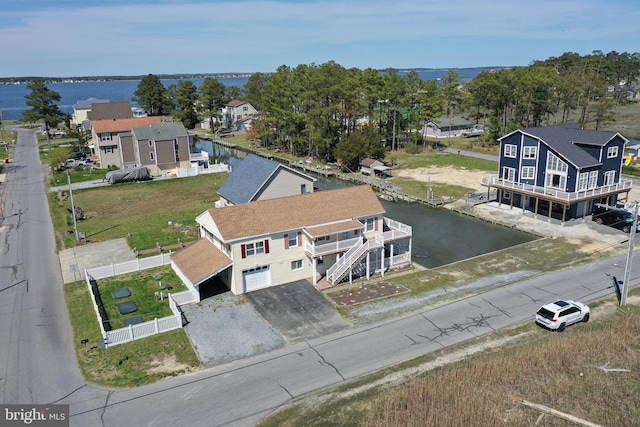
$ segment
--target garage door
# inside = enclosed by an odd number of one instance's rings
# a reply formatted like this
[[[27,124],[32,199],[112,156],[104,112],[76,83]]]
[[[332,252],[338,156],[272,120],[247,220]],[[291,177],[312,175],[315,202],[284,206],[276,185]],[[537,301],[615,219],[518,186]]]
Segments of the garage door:
[[[243,271],[244,292],[248,292],[264,288],[271,286],[271,279],[270,266],[263,266],[252,269]]]

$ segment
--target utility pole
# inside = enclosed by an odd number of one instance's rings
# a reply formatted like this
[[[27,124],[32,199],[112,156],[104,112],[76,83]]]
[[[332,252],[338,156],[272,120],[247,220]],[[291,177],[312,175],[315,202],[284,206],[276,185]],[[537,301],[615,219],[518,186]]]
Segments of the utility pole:
[[[629,239],[629,247],[627,257],[623,282],[623,287],[621,293],[620,306],[626,306],[626,302],[629,289],[630,273],[632,262],[632,258],[634,249],[634,245],[636,233],[638,222],[638,217],[639,205],[637,200],[634,205],[633,214],[634,212],[634,219]]]
[[[79,244],[79,237],[77,225],[77,221],[75,213],[75,208],[72,190],[70,174],[67,171],[69,190],[72,208],[72,215],[74,227],[74,232],[76,240]]]

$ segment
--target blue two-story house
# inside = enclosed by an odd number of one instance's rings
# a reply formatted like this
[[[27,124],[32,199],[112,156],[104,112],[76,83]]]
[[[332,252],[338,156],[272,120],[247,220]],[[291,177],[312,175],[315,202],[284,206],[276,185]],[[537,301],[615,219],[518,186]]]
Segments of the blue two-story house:
[[[591,214],[594,203],[614,204],[625,201],[632,186],[632,181],[621,177],[625,145],[629,141],[617,132],[585,130],[574,124],[519,129],[500,138],[499,176],[483,177],[482,184],[490,191],[496,189],[499,203],[532,211],[537,214],[559,217],[563,220],[584,217]]]

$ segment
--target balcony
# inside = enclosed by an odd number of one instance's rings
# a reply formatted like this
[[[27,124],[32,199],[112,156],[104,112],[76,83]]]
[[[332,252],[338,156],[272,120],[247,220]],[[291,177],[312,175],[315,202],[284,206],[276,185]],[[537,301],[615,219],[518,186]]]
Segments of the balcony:
[[[595,188],[583,191],[571,192],[567,192],[552,188],[541,187],[527,184],[509,181],[494,176],[482,177],[481,184],[489,188],[493,187],[499,189],[511,191],[533,197],[541,198],[555,202],[569,204],[601,197],[605,197],[627,191],[632,190],[632,181],[628,179],[621,179],[619,183]]]
[[[360,237],[346,239],[324,244],[314,244],[308,241],[305,245],[305,252],[312,257],[319,257],[337,253],[342,253],[347,251],[357,243],[362,244],[364,238]],[[412,235],[412,227],[397,221],[385,217],[383,218],[384,230],[382,233],[376,233],[376,238],[381,235],[384,243],[410,238]]]

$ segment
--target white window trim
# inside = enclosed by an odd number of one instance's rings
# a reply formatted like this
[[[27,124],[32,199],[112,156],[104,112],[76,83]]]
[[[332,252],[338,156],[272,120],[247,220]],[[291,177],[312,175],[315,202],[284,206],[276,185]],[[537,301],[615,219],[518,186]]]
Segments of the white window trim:
[[[511,144],[505,144],[504,149],[504,157],[511,158],[516,158],[517,156],[517,145]]]
[[[295,261],[291,261],[291,271],[296,271],[301,270],[305,267],[304,266],[303,260],[293,260]]]
[[[589,172],[589,177],[587,189],[593,189],[597,188],[598,175],[598,171],[593,171]]]
[[[289,233],[287,237],[288,241],[288,248],[291,248],[298,247],[298,234],[296,233]]]
[[[264,254],[265,252],[264,241],[259,241],[257,242],[249,243],[245,244],[245,257],[247,257],[255,255]]]
[[[578,178],[578,182],[577,191],[585,191],[588,189],[589,181],[589,174],[591,173],[586,172],[584,173],[580,173]]]
[[[535,179],[535,167],[531,166],[523,166],[521,172],[521,179]]]
[[[535,146],[524,146],[523,149],[523,159],[536,159],[537,157],[537,147]]]
[[[515,182],[516,169],[509,167],[503,167],[503,171],[502,178],[504,181],[511,182]]]
[[[615,183],[616,172],[615,170],[611,170],[604,173],[604,178],[603,185],[605,186],[614,185]]]
[[[365,227],[364,231],[367,232],[371,232],[375,230],[375,218],[367,218],[364,225]]]
[[[612,146],[607,148],[607,158],[614,158],[618,156],[618,146]]]

